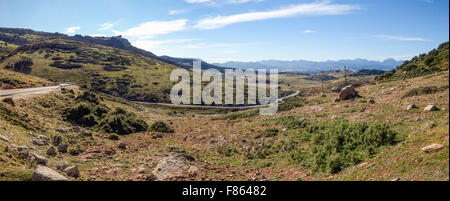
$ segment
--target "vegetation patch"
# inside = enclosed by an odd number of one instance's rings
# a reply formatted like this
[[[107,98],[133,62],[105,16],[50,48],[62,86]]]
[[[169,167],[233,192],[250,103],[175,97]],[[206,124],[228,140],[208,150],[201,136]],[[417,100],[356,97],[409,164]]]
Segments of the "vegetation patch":
[[[393,145],[396,141],[397,132],[393,131],[387,124],[378,124],[380,123],[369,124],[365,122],[357,122],[353,123],[343,119],[335,119],[337,120],[299,122],[302,126],[295,130],[295,134],[290,140],[296,144],[295,148],[290,153],[290,158],[295,162],[311,168],[314,171],[325,171],[329,173],[337,173],[346,167],[358,164],[377,153],[380,147],[387,145]]]
[[[174,133],[174,129],[172,128],[164,122],[162,121],[158,121],[154,123],[153,123],[150,128],[151,131],[157,132],[170,133]]]
[[[428,87],[420,87],[412,89],[405,94],[402,98],[404,98],[416,96],[432,94],[439,93],[448,89],[449,87],[449,85],[444,85],[446,86],[438,87],[434,86]]]
[[[140,119],[133,113],[131,113],[121,108],[116,108],[115,110],[109,113],[106,116],[99,125],[100,129],[108,133],[116,133],[120,135],[124,135],[133,133],[146,131],[148,130],[148,126],[146,122]]]
[[[72,121],[82,126],[89,127],[95,127],[102,131],[109,133],[116,133],[122,135],[145,131],[148,130],[148,126],[144,120],[140,119],[133,113],[127,111],[121,108],[117,108],[113,111],[103,103],[98,96],[98,95],[90,91],[87,91],[75,98],[76,103],[75,105],[66,109],[63,114],[66,120]]]

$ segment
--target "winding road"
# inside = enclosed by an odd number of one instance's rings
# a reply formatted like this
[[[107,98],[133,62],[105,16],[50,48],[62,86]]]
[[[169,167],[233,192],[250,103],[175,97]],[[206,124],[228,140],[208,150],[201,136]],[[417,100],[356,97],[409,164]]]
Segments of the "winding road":
[[[58,89],[67,87],[74,86],[73,84],[61,84],[57,86],[44,87],[32,88],[20,89],[0,90],[0,98],[8,97],[21,96],[41,94],[46,94],[58,90]],[[156,103],[140,102],[134,101],[135,103],[153,105],[173,107],[191,108],[210,109],[249,109],[260,108],[271,104],[262,105],[240,106],[224,106],[202,105],[179,105],[168,103]],[[287,96],[277,99],[277,103],[281,102],[286,99],[299,95],[300,91],[299,91]]]

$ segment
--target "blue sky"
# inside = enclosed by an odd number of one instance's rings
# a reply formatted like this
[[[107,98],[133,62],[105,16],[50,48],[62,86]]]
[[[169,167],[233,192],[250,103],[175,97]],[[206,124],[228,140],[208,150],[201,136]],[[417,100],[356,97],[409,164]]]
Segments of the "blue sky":
[[[145,0],[79,0],[75,1],[57,0],[0,0],[0,27],[11,27],[30,28],[36,30],[69,34],[96,35],[110,36],[122,35],[136,46],[153,52],[158,55],[199,58],[212,62],[239,61],[252,61],[269,59],[292,60],[300,59],[317,61],[361,58],[375,60],[383,60],[387,58],[407,59],[435,48],[441,43],[449,40],[449,0],[366,0],[362,1],[352,0],[317,1],[313,0]]]

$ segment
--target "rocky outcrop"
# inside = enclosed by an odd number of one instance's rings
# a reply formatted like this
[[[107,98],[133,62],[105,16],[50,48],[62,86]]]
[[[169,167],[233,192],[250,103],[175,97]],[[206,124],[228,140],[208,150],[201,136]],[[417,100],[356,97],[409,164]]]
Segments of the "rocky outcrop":
[[[68,181],[68,179],[59,173],[47,167],[42,165],[38,165],[34,171],[32,175],[32,181]]]
[[[191,173],[199,171],[194,171],[195,168],[192,168],[189,162],[192,162],[194,160],[192,157],[185,154],[177,154],[175,155],[171,155],[161,159],[157,165],[152,172],[154,176],[155,176],[157,180],[167,180],[179,178],[188,176],[189,174],[189,169],[191,168]]]
[[[358,93],[353,85],[350,85],[345,87],[340,91],[339,98],[340,101],[353,99],[359,97],[359,93]]]

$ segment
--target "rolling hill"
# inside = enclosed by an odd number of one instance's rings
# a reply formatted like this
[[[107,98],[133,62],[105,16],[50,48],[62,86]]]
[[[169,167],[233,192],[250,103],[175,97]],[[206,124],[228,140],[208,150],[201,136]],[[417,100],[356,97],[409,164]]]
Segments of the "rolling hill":
[[[135,100],[153,102],[168,102],[172,84],[169,80],[170,72],[179,67],[150,57],[124,50],[96,44],[76,41],[59,38],[37,40],[33,43],[20,46],[8,55],[0,60],[0,68],[10,70],[44,78],[57,82],[74,82],[83,87],[90,88],[97,91],[131,100]]]
[[[408,61],[406,61],[396,69],[385,73],[375,78],[379,81],[384,81],[402,79],[412,78],[430,74],[437,72],[444,71],[449,69],[449,42],[445,42],[440,45],[437,49],[432,50],[426,54],[422,54],[415,57]]]

